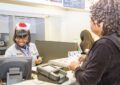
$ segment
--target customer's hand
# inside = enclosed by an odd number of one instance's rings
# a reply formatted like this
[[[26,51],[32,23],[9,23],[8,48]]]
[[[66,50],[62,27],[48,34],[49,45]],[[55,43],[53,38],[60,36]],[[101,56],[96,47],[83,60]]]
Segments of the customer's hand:
[[[69,70],[70,70],[74,71],[80,64],[80,62],[78,61],[72,61],[68,66]]]
[[[42,58],[40,56],[39,58],[35,60],[35,64],[37,65],[41,63],[42,62]]]
[[[79,58],[79,62],[82,63],[86,60],[86,55],[81,55]]]

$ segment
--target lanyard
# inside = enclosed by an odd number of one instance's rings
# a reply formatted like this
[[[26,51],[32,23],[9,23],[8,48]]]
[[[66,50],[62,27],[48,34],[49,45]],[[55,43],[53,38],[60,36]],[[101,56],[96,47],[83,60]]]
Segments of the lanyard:
[[[25,48],[21,48],[20,46],[16,45],[16,49],[20,50],[26,57],[29,57],[30,53],[29,49],[29,45],[26,45]]]

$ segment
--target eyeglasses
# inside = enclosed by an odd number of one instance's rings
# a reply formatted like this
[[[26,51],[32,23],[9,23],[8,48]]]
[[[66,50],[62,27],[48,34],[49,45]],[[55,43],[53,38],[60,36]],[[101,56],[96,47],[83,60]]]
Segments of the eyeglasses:
[[[28,36],[24,37],[16,37],[16,40],[26,40],[24,41],[28,40]]]

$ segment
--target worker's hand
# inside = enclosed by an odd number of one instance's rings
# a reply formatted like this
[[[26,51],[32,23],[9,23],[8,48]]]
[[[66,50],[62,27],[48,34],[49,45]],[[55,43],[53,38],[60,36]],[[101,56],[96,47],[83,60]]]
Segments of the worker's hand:
[[[82,63],[86,60],[86,55],[81,55],[79,58],[79,62]]]
[[[42,58],[41,57],[37,57],[39,58],[35,60],[35,64],[37,65],[41,63],[42,62]]]
[[[78,66],[79,68],[80,62],[78,61],[72,61],[68,66],[69,70],[70,70],[74,71]]]

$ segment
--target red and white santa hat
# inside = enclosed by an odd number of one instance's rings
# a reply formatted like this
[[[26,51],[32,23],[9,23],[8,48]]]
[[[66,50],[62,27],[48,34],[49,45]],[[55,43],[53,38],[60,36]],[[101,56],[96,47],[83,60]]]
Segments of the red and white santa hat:
[[[15,30],[26,30],[26,31],[30,30],[30,24],[25,22],[20,22],[16,24],[16,26]]]

